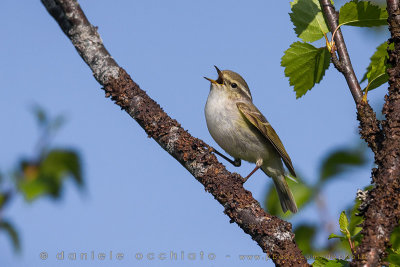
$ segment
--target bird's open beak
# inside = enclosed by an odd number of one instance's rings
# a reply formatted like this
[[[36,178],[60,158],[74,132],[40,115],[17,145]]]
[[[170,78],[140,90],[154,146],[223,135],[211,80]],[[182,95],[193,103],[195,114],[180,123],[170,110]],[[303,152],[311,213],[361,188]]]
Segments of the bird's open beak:
[[[215,80],[205,77],[204,78],[214,84],[223,84],[223,82],[222,73],[217,66],[213,66],[216,68],[218,74],[218,78],[219,79]]]
[[[219,84],[216,82],[217,81],[206,77],[204,77],[204,78],[214,84]]]

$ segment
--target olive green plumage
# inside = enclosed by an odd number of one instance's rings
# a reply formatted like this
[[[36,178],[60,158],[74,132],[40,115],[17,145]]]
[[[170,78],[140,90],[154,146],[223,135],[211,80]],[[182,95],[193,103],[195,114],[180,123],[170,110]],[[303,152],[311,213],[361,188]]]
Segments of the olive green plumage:
[[[240,75],[232,71],[228,70],[221,71],[216,67],[218,74],[218,79],[214,80],[207,78],[211,83],[210,90],[205,109],[207,126],[211,135],[218,144],[221,147],[236,160],[242,159],[251,162],[256,163],[256,167],[252,173],[245,178],[249,178],[259,167],[265,173],[272,178],[276,187],[283,211],[291,210],[293,213],[297,212],[297,207],[293,196],[285,179],[285,172],[283,167],[282,160],[292,175],[296,176],[292,162],[279,137],[268,121],[252,102],[252,97],[247,83]]]

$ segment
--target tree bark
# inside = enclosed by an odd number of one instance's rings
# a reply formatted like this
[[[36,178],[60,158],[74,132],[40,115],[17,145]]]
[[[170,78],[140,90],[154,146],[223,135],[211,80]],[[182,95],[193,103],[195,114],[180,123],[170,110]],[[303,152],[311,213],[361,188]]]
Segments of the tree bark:
[[[390,235],[399,222],[400,216],[400,156],[400,72],[399,62],[400,58],[400,13],[397,0],[387,0],[389,17],[388,21],[391,34],[390,42],[394,42],[395,46],[394,51],[389,51],[389,63],[393,66],[388,71],[389,77],[389,88],[383,110],[386,120],[381,122],[376,119],[375,113],[366,100],[359,96],[361,90],[356,78],[348,56],[342,33],[338,29],[335,39],[341,64],[346,68],[342,73],[345,77],[356,103],[357,111],[357,117],[360,123],[360,135],[367,143],[373,152],[377,168],[372,169],[372,181],[374,188],[368,192],[367,197],[362,206],[361,213],[364,217],[361,234],[363,238],[354,255],[351,266],[380,266],[387,255],[386,249],[390,246]],[[338,24],[335,10],[329,0],[319,0],[331,32],[335,30]]]
[[[291,224],[265,212],[257,201],[253,198],[251,193],[243,188],[242,179],[239,175],[228,172],[210,151],[210,147],[201,140],[194,137],[184,130],[177,121],[169,117],[156,102],[147,95],[114,60],[105,48],[96,28],[91,25],[76,0],[41,0],[48,11],[53,17],[70,40],[82,58],[92,70],[95,78],[104,88],[106,95],[138,122],[148,135],[188,170],[224,208],[231,221],[236,223],[257,242],[264,252],[268,254],[277,266],[308,266],[307,262],[295,242]]]
[[[376,185],[369,193],[367,197],[367,203],[369,203],[364,211],[364,218],[362,234],[363,238],[361,243],[357,249],[356,257],[353,261],[353,265],[360,266],[376,266],[382,263],[387,254],[386,250],[390,245],[390,235],[399,222],[400,216],[400,142],[400,63],[400,14],[398,1],[387,0],[387,4],[389,29],[391,33],[391,37],[388,42],[394,44],[394,51],[388,51],[389,57],[389,62],[392,67],[388,69],[389,79],[389,86],[388,93],[385,97],[385,103],[383,108],[383,112],[385,119],[382,123],[382,130],[384,137],[380,148],[375,155],[375,160],[378,168],[372,170],[372,182]]]

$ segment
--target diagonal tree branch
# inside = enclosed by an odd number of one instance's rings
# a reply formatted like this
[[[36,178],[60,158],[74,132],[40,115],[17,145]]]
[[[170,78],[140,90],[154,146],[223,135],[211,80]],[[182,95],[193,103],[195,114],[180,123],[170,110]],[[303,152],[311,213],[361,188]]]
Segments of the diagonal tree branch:
[[[252,197],[251,193],[243,188],[240,175],[229,173],[210,151],[209,146],[201,140],[194,137],[184,130],[177,121],[169,117],[156,102],[145,93],[115,61],[104,47],[96,28],[91,25],[76,0],[41,0],[48,11],[53,17],[70,40],[82,58],[90,67],[96,80],[103,86],[107,97],[109,97],[139,123],[149,136],[153,138],[157,143],[179,162],[204,186],[225,209],[225,213],[259,244],[263,251],[279,266],[308,266],[307,262],[295,242],[290,223],[268,214],[261,208],[259,203]]]
[[[374,112],[366,100],[360,98],[361,90],[351,65],[342,34],[339,29],[336,34],[335,40],[338,50],[340,61],[344,68],[342,72],[347,81],[357,106],[357,117],[360,122],[360,135],[368,144],[375,156],[375,162],[378,167],[372,170],[372,182],[375,186],[368,194],[362,213],[365,219],[362,225],[362,231],[363,239],[357,249],[352,262],[352,266],[379,266],[387,255],[386,250],[390,244],[390,234],[398,224],[400,217],[400,141],[400,24],[400,12],[398,8],[398,0],[387,0],[389,17],[388,22],[392,37],[389,42],[395,42],[395,51],[389,51],[389,61],[393,67],[388,70],[389,76],[389,90],[383,110],[386,120],[381,123],[377,120]],[[335,10],[329,0],[320,0],[324,15],[329,25],[331,32],[335,30],[338,24]]]

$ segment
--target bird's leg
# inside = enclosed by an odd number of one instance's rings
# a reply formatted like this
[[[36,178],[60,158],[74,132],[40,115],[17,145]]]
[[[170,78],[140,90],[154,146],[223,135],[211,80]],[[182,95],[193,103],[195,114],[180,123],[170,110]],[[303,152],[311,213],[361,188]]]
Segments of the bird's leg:
[[[243,183],[245,183],[258,169],[262,166],[263,162],[262,158],[261,160],[260,158],[258,161],[257,159],[256,166],[253,170],[254,171],[249,172],[251,173],[245,177]]]
[[[241,159],[236,159],[232,160],[215,149],[211,147],[209,149],[210,152],[214,152],[216,154],[220,156],[230,163],[236,167],[242,166],[241,165]]]

